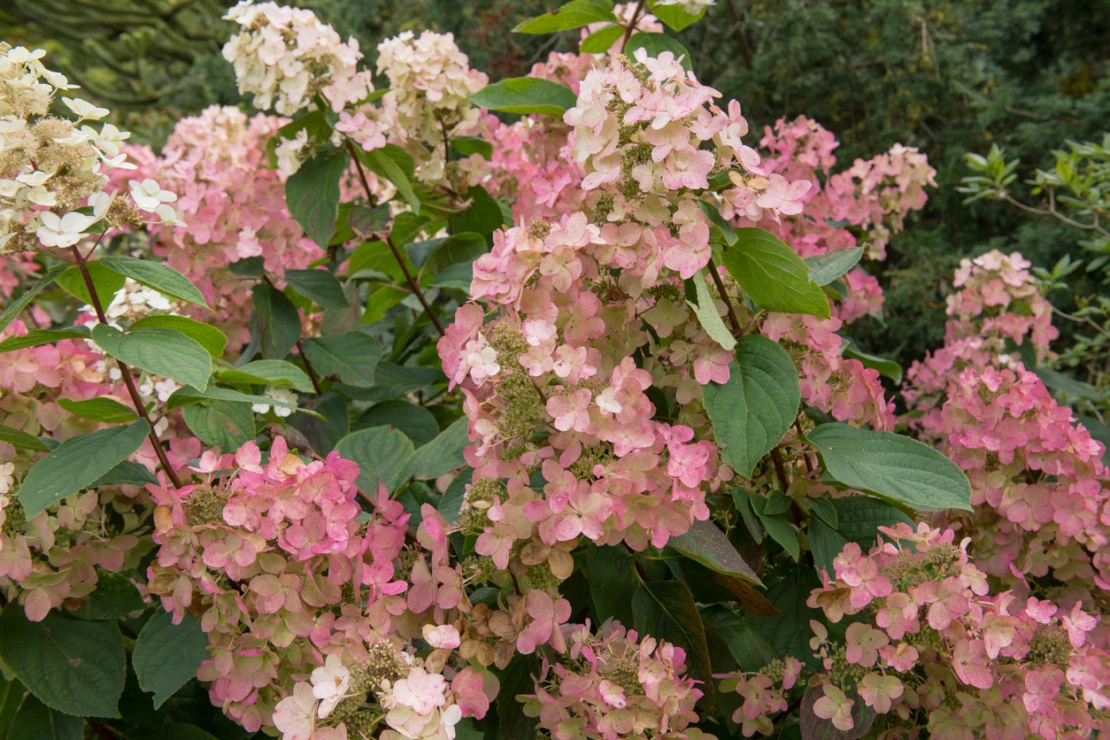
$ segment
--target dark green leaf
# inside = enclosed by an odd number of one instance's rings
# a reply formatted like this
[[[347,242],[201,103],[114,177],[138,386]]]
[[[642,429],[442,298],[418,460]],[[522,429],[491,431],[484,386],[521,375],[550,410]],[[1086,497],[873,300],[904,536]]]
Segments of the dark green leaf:
[[[809,278],[808,267],[793,250],[772,234],[756,227],[737,229],[738,242],[724,251],[723,258],[726,267],[745,292],[760,308],[776,312],[810,314],[826,318],[830,315],[828,301],[820,287]]]
[[[808,644],[812,634],[810,620],[824,621],[822,610],[808,607],[806,602],[812,590],[821,586],[815,571],[808,568],[791,568],[787,575],[768,589],[767,596],[780,612],[776,616],[769,618],[750,618],[750,622],[765,639],[772,645],[779,657],[792,656],[813,668],[818,664]]]
[[[452,288],[464,291],[469,294],[473,279],[473,267],[472,263],[460,263],[452,265],[441,271],[432,283],[432,287],[437,287]]]
[[[287,283],[302,295],[314,301],[323,308],[336,310],[345,308],[349,305],[343,291],[343,287],[332,273],[324,269],[309,269],[305,270],[286,270],[284,277]]]
[[[40,292],[56,282],[59,276],[72,268],[64,264],[55,267],[45,273],[39,281],[26,290],[7,307],[0,315],[0,333],[4,330],[34,299]]]
[[[98,621],[119,619],[146,608],[142,596],[132,582],[124,574],[98,570],[96,588],[84,602],[73,612],[73,616],[81,619]]]
[[[470,101],[480,107],[496,111],[521,114],[541,114],[561,116],[569,109],[576,105],[577,97],[569,87],[548,80],[532,77],[506,79],[486,87],[469,97]]]
[[[465,197],[470,203],[469,207],[460,214],[450,219],[452,230],[456,233],[472,232],[480,234],[490,241],[493,233],[508,222],[499,204],[482,186],[472,186],[465,192]]]
[[[15,677],[10,681],[5,680],[0,674],[0,737],[5,737],[20,707],[26,689]]]
[[[517,33],[534,34],[546,34],[579,28],[596,22],[618,22],[612,11],[612,3],[605,0],[571,0],[554,11],[518,24],[513,30]]]
[[[234,451],[255,437],[254,413],[249,405],[243,403],[220,401],[213,401],[206,404],[195,404],[186,406],[183,411],[183,419],[191,431],[206,445],[219,448],[224,451]]]
[[[392,492],[406,480],[409,462],[414,450],[411,440],[399,431],[386,427],[373,427],[348,434],[335,447],[342,457],[358,463],[360,467],[358,487],[371,496],[377,491],[379,481],[385,484],[387,490]]]
[[[7,608],[0,615],[0,656],[15,672],[20,681],[45,705],[60,712],[77,716],[118,718],[117,703],[124,689],[125,659],[123,639],[114,621],[84,621],[52,611],[40,622],[32,622],[27,619],[22,608]]]
[[[139,332],[124,334],[109,325],[99,324],[92,329],[92,340],[108,354],[127,364],[160,376],[169,378],[202,391],[207,388],[212,369],[212,358],[206,349],[193,338],[172,329],[145,329]]]
[[[111,303],[117,292],[123,288],[125,283],[125,277],[121,274],[100,265],[98,261],[90,261],[86,265],[99,299],[105,308]],[[55,278],[59,287],[90,306],[93,302],[79,267],[71,266]]]
[[[472,136],[456,136],[451,138],[451,147],[461,155],[467,157],[478,154],[488,161],[492,159],[493,147],[491,143],[480,137]]]
[[[685,70],[692,70],[692,62],[690,53],[683,44],[673,38],[661,33],[638,32],[632,35],[625,46],[624,52],[630,58],[634,59],[636,50],[643,48],[649,58],[657,58],[664,52],[670,51],[677,60],[681,60],[681,64]]]
[[[812,518],[808,531],[808,538],[815,565],[818,569],[826,571],[831,577],[835,575],[833,560],[841,552],[848,541],[834,528],[824,523],[821,519]]]
[[[187,724],[176,723],[168,725],[158,733],[158,740],[219,740],[216,736],[196,726]]]
[[[33,696],[29,696],[20,707],[12,723],[11,730],[7,736],[8,740],[81,740],[84,734],[84,722],[82,718],[68,715],[52,710],[39,701]]]
[[[409,205],[415,214],[420,214],[420,202],[403,167],[383,149],[375,149],[367,154],[364,161],[368,161],[368,166],[378,174],[393,183],[399,193]]]
[[[437,478],[465,465],[463,450],[469,443],[468,434],[468,418],[462,417],[453,423],[433,440],[415,451],[410,461],[408,476],[425,479]]]
[[[158,708],[183,685],[194,677],[203,660],[207,659],[209,639],[202,629],[200,620],[186,614],[179,625],[173,624],[173,614],[159,611],[147,621],[137,639],[132,660],[139,683],[143,690],[154,693],[154,707]]]
[[[160,292],[169,297],[207,308],[208,304],[202,293],[180,272],[162,263],[123,256],[104,256],[98,262],[101,266]],[[105,305],[111,301],[104,300]]]
[[[282,360],[257,360],[238,368],[228,368],[217,371],[217,376],[220,380],[232,384],[261,385],[292,388],[303,393],[313,393],[314,389],[311,380],[303,370],[289,362]]]
[[[480,234],[472,232],[452,234],[434,247],[428,255],[423,264],[423,271],[431,275],[438,275],[443,269],[454,264],[471,262],[488,251],[485,238]]]
[[[36,437],[20,430],[4,425],[0,425],[0,442],[4,442],[10,444],[17,449],[27,449],[40,452],[49,452],[51,448]]]
[[[762,513],[758,513],[762,525],[769,536],[789,553],[796,562],[800,560],[800,547],[797,533],[789,519],[782,515],[770,515]]]
[[[390,228],[391,218],[388,204],[383,204],[374,208],[370,208],[366,206],[354,206],[348,216],[348,225],[356,235],[361,235],[364,239],[375,233],[387,233]]]
[[[129,332],[133,332],[153,328],[158,328],[174,330],[191,337],[203,346],[212,357],[218,357],[222,355],[227,343],[227,337],[216,327],[193,320],[186,317],[170,315],[147,316],[132,324],[129,328]]]
[[[736,359],[729,365],[730,377],[724,385],[710,383],[703,388],[705,407],[713,423],[716,440],[722,451],[722,459],[741,475],[750,477],[759,461],[784,437],[797,414],[801,396],[797,372],[791,358],[781,346],[763,336],[750,335],[741,338],[736,350]]]
[[[437,510],[452,524],[456,523],[460,517],[461,507],[465,497],[466,486],[472,482],[472,470],[465,469],[452,480],[440,501]]]
[[[516,697],[522,694],[534,694],[536,689],[534,678],[540,676],[540,665],[536,655],[516,654],[499,677],[500,687],[496,701],[498,724],[496,740],[522,740],[535,737],[538,724],[537,718],[527,717],[523,711],[523,705]]]
[[[256,314],[259,319],[261,338],[261,352],[266,359],[282,359],[287,356],[300,338],[302,328],[299,313],[287,296],[269,285],[259,284],[251,288]]]
[[[625,30],[624,26],[618,24],[604,27],[591,34],[580,43],[580,53],[606,53],[624,34]]]
[[[228,264],[228,269],[232,274],[243,277],[255,277],[259,278],[263,277],[265,273],[264,266],[264,259],[261,255],[242,259]]]
[[[695,520],[688,531],[684,534],[670,539],[668,545],[688,557],[717,572],[747,579],[753,583],[760,583],[759,579],[725,535],[717,526],[710,521]]]
[[[86,326],[58,329],[29,329],[25,335],[19,336],[13,336],[0,343],[0,354],[27,348],[49,344],[66,339],[89,338],[89,331]]]
[[[804,260],[809,270],[809,278],[819,286],[828,285],[848,272],[858,263],[863,253],[863,247],[851,247],[809,257]]]
[[[839,525],[839,518],[837,508],[833,500],[828,498],[808,498],[807,501],[810,505],[814,515],[835,530]]]
[[[586,552],[585,563],[588,576],[588,583],[598,618],[603,622],[612,617],[625,626],[634,624],[632,604],[634,594],[640,585],[641,580],[635,569],[635,562],[631,553],[622,546],[604,546],[590,545]]]
[[[78,401],[62,398],[57,402],[60,406],[78,417],[110,423],[130,423],[138,417],[133,409],[109,397],[103,396],[83,401]]]
[[[635,619],[634,623],[638,632],[672,643],[686,650],[688,675],[703,682],[704,697],[698,702],[707,713],[712,714],[716,704],[716,693],[704,626],[697,606],[688,586],[680,581],[643,582],[634,594],[632,607]]]
[[[342,150],[318,154],[310,160],[303,162],[298,170],[286,180],[285,191],[289,212],[304,229],[307,235],[321,248],[326,248],[334,233],[340,197],[340,179],[349,164],[349,157]]]
[[[829,475],[847,487],[869,492],[923,511],[936,511],[951,508],[970,510],[971,487],[963,471],[941,452],[914,439],[893,433],[861,429],[840,423],[819,425],[808,436],[808,440],[819,449]]]
[[[241,404],[263,404],[285,408],[298,409],[296,405],[266,396],[242,393],[234,390],[212,386],[202,393],[188,386],[175,391],[167,402],[167,409],[171,410],[188,405],[210,401],[224,401]]]
[[[708,218],[713,226],[720,232],[720,240],[727,246],[732,246],[738,241],[738,236],[733,226],[725,219],[721,215],[717,207],[703,200],[698,200],[698,205]]]
[[[879,535],[878,526],[892,526],[899,523],[913,525],[911,519],[898,509],[890,504],[874,498],[857,495],[831,499],[837,513],[837,531],[849,541],[856,542],[866,551],[875,544]]]
[[[92,484],[89,488],[98,488],[109,485],[133,485],[142,486],[148,484],[159,484],[158,480],[145,466],[128,460],[124,460],[116,465]]]
[[[1048,388],[1066,395],[1098,402],[1102,397],[1098,389],[1089,383],[1083,382],[1045,366],[1036,368],[1036,374]]]
[[[311,403],[315,410],[323,419],[303,413],[295,414],[291,419],[291,423],[304,434],[315,452],[323,457],[332,451],[337,443],[351,431],[349,415],[346,402],[337,394],[328,392]]]
[[[722,606],[711,606],[701,611],[708,638],[717,637],[722,641],[740,669],[746,672],[755,672],[777,658],[774,647],[743,617]]]
[[[842,356],[860,361],[865,367],[873,369],[879,372],[881,376],[888,377],[896,384],[900,384],[903,377],[903,368],[897,361],[861,352],[851,339],[845,338],[842,349]]]
[[[756,543],[762,543],[764,536],[764,530],[754,509],[751,502],[751,495],[747,490],[737,488],[732,490],[732,496],[737,509],[741,515],[747,529]]]
[[[316,338],[307,340],[302,344],[304,353],[320,376],[338,376],[343,382],[356,387],[371,387],[374,383],[374,373],[381,356],[381,347],[375,339],[362,332],[354,332],[341,336]]]
[[[401,431],[413,441],[414,446],[420,447],[432,441],[440,432],[434,415],[426,409],[404,400],[394,399],[375,404],[358,418],[354,426],[356,430],[379,426],[391,426]]]
[[[68,439],[34,465],[27,474],[18,490],[19,500],[29,518],[56,502],[88,487],[139,448],[149,431],[147,422],[140,420],[128,426],[114,427]]]

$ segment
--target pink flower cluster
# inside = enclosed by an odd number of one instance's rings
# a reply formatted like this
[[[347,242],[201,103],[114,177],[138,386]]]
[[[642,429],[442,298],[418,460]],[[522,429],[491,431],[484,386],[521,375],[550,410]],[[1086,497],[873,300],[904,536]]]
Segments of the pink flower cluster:
[[[712,740],[712,736],[688,725],[698,720],[693,706],[702,695],[694,680],[683,676],[686,655],[682,648],[646,636],[642,639],[635,633],[611,621],[602,625],[596,635],[590,632],[589,624],[567,626],[570,662],[550,664],[545,658],[541,673],[535,680],[535,694],[523,696],[525,714],[539,718],[540,728],[548,731],[555,740],[575,740],[586,737],[607,740],[650,737],[660,739]]]
[[[927,725],[931,737],[953,740],[1031,736],[1081,738],[1104,726],[1103,713],[1110,705],[1110,655],[1093,645],[1090,634],[1100,622],[1077,601],[1069,610],[1031,596],[1022,600],[1009,590],[991,596],[987,576],[968,560],[969,538],[956,545],[954,531],[902,525],[879,529],[885,536],[866,554],[853,542],[833,561],[837,577],[811,593],[809,606],[822,609],[829,621],[838,624],[846,615],[858,615],[847,627],[843,644],[829,639],[828,631],[820,622],[812,622],[815,635],[810,644],[822,661],[825,672],[810,680],[810,687],[821,685],[821,696],[813,703],[813,712],[843,732],[854,728],[853,705],[859,701],[886,718],[887,733],[911,733]]]
[[[732,715],[732,721],[739,725],[744,736],[750,737],[756,734],[771,735],[774,730],[770,717],[788,709],[787,697],[795,686],[803,668],[802,663],[789,655],[786,659],[773,661],[758,672],[730,674],[717,677],[725,679],[720,684],[721,691],[734,691],[744,699],[743,703]]]
[[[320,94],[336,113],[366,98],[373,89],[370,71],[357,71],[357,64],[362,58],[357,39],[351,38],[345,43],[332,27],[319,21],[313,11],[266,2],[256,5],[250,0],[242,0],[224,16],[239,25],[242,30],[231,37],[223,49],[223,57],[234,65],[240,93],[254,93],[254,105],[261,110],[273,108],[281,115],[293,115],[311,103],[313,95]]]
[[[215,324],[228,335],[231,352],[249,341],[250,290],[244,279],[229,272],[229,264],[250,257],[263,257],[265,269],[279,280],[287,269],[302,269],[323,254],[286,210],[284,187],[285,175],[266,166],[266,142],[283,123],[280,119],[260,114],[250,118],[235,108],[212,106],[196,117],[187,117],[178,122],[158,157],[146,150],[133,147],[143,176],[152,175],[180,194],[177,206],[185,228],[164,227],[156,231],[155,253],[165,258],[167,264],[185,275],[200,289],[216,312]],[[194,313],[194,319],[210,321],[211,313]]]

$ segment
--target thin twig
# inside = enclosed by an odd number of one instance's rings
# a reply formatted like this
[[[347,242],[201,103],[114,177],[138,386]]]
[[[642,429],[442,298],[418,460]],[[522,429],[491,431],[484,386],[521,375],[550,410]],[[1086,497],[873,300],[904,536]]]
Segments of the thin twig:
[[[803,449],[802,455],[808,472],[811,476],[815,473],[815,468],[807,452]],[[805,437],[799,421],[796,417],[794,424],[796,430],[800,441],[804,441]]]
[[[296,345],[306,369],[317,396],[322,396],[323,394],[318,376],[313,366],[303,348],[301,339],[297,339]]]
[[[711,258],[707,265],[710,274],[722,299],[726,305],[730,321],[738,340],[744,333],[737,315],[725,289],[725,288],[714,263]]]
[[[124,382],[136,411],[149,427],[148,436],[163,468],[174,487],[180,488],[182,483],[170,463],[136,386],[129,367],[122,361],[115,357]],[[71,248],[91,299],[91,303],[101,324],[109,325],[108,321],[87,265],[87,257],[82,255],[75,243]],[[102,233],[90,253],[94,252],[102,237]]]
[[[781,454],[777,447],[771,450],[771,455],[776,473],[785,494],[789,486],[789,481],[786,474],[785,468]]]
[[[380,236],[390,248],[404,275],[410,287],[425,310],[431,321],[441,336],[445,335],[444,328],[426,300],[422,291],[407,266],[404,259],[390,235],[386,234]],[[348,139],[345,143],[354,161],[359,178],[363,186],[367,199],[372,202],[373,198],[369,184],[352,142]]]

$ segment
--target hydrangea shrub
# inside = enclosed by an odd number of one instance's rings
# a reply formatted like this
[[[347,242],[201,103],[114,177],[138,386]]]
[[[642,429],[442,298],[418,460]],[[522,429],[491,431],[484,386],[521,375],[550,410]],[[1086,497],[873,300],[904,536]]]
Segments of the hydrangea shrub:
[[[1052,311],[1020,256],[994,252],[965,263],[956,276],[945,345],[908,370],[854,347],[843,328],[883,309],[882,288],[868,272],[937,183],[925,155],[900,145],[869,160],[838,166],[834,133],[805,117],[750,126],[739,103],[700,83],[678,35],[713,2],[575,0],[515,30],[579,35],[580,53],[553,53],[526,77],[490,82],[445,34],[405,32],[368,55],[310,11],[244,0],[226,15],[239,26],[223,53],[258,112],[216,107],[180,121],[161,152],[133,145],[35,51],[0,44],[0,289],[8,305],[0,316],[0,732],[12,737],[278,737],[288,740],[513,738],[676,740],[783,734],[805,738],[1085,738],[1104,729],[1110,702],[1105,589],[1110,589],[1105,451],[1025,364],[1051,357]]]

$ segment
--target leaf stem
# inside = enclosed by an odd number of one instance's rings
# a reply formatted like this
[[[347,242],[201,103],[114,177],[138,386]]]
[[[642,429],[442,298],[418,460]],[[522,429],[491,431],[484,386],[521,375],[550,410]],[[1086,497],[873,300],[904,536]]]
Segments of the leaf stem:
[[[734,308],[732,302],[729,298],[712,258],[707,263],[708,270],[719,293],[727,308],[729,320],[733,327],[737,339],[741,338],[744,333]]]
[[[638,21],[645,4],[645,0],[639,0],[633,12],[628,25],[623,36],[621,43],[621,52],[623,55],[625,47],[633,32]]]
[[[784,463],[778,447],[776,447],[771,450],[772,459],[776,473],[785,494],[790,484],[786,474]]]
[[[380,235],[391,250],[403,273],[411,289],[425,310],[431,321],[441,336],[445,335],[445,330],[438,318],[432,310],[419,286],[407,266],[403,257],[389,234]],[[348,138],[345,143],[355,164],[358,175],[366,195],[368,202],[373,202],[372,193],[362,166],[352,143]]]
[[[182,483],[170,463],[136,386],[129,367],[117,358],[113,358],[117,363],[123,380],[136,411],[142,419],[146,421],[149,427],[149,438],[156,454],[167,476],[175,488],[181,488]],[[91,303],[101,324],[109,325],[104,309],[87,266],[87,257],[82,255],[75,243],[71,248],[91,299]],[[103,237],[103,232],[90,252],[94,252]]]

